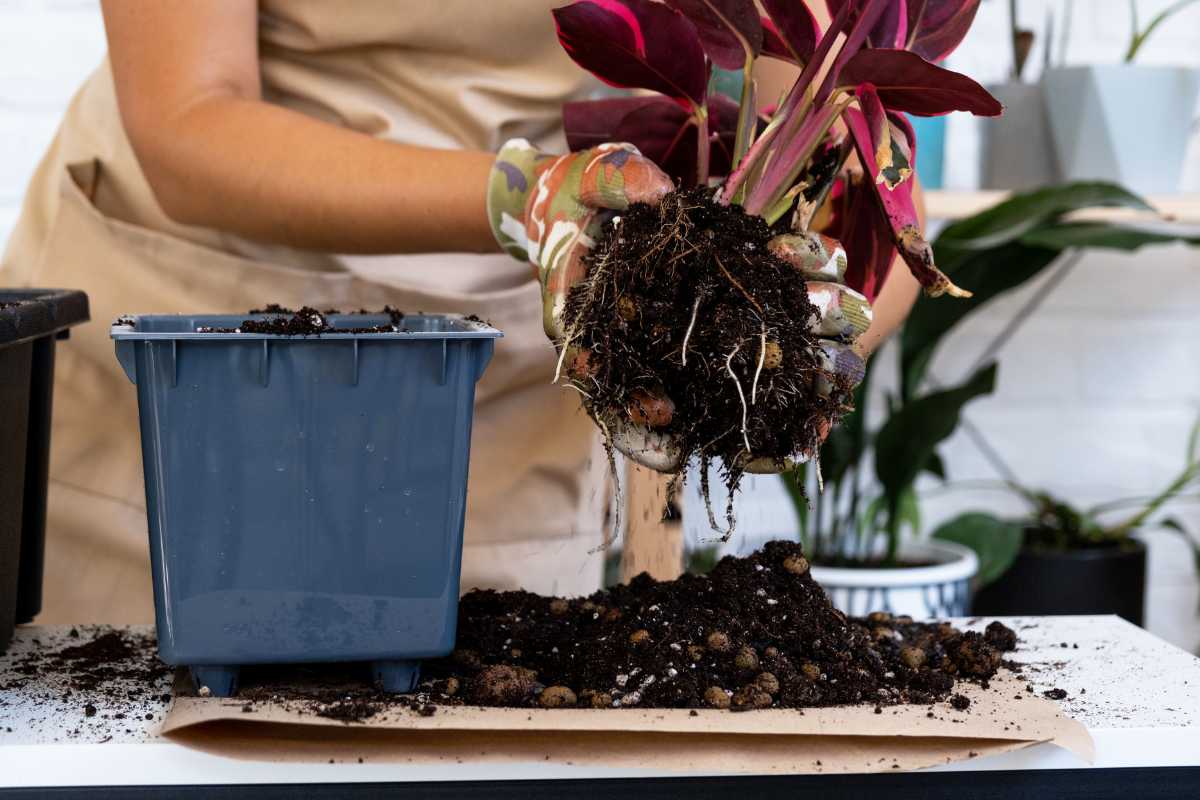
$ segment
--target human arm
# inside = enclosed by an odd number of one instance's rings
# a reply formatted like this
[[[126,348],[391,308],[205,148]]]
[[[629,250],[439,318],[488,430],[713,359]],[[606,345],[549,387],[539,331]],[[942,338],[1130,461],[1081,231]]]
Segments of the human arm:
[[[164,212],[177,222],[214,228],[263,241],[328,252],[361,253],[498,250],[485,213],[485,189],[494,154],[424,148],[380,140],[262,100],[257,41],[258,11],[256,0],[154,0],[102,0],[115,86],[123,124],[148,182]]]

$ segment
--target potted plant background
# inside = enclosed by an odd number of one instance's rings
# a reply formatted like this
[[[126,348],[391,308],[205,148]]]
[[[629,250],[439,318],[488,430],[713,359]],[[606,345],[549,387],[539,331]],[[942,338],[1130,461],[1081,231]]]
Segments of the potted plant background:
[[[882,608],[919,617],[967,612],[967,582],[978,567],[993,569],[990,553],[979,559],[961,549],[963,542],[949,536],[921,539],[922,525],[916,482],[924,472],[945,480],[946,470],[936,448],[954,432],[965,404],[992,391],[996,379],[995,344],[960,383],[935,387],[928,368],[941,342],[965,317],[1048,269],[1067,249],[1089,247],[1134,250],[1144,245],[1174,241],[1179,238],[1162,232],[1109,223],[1071,221],[1070,212],[1105,205],[1147,209],[1145,201],[1113,184],[1079,182],[1017,195],[992,208],[948,226],[933,244],[937,258],[952,278],[970,283],[975,296],[959,304],[938,304],[919,299],[900,333],[895,392],[884,395],[883,422],[872,427],[869,379],[860,388],[856,412],[831,433],[821,453],[819,470],[802,468],[784,476],[800,522],[800,536],[814,563],[814,576],[842,609],[852,614]],[[1027,304],[1001,335],[1008,337],[1034,309]],[[956,566],[929,572],[934,564]]]
[[[1134,62],[1148,39],[1179,11],[1194,4],[1197,0],[1177,0],[1142,25],[1139,17],[1137,0],[1129,0],[1132,33],[1121,63],[1048,68],[1043,77],[1044,91],[1057,158],[1065,180],[1103,179],[1117,182],[1141,193],[1176,192],[1192,127],[1200,79],[1196,69],[1190,67],[1141,65]]]
[[[1005,106],[1004,114],[982,125],[982,188],[1023,191],[1058,182],[1059,171],[1051,137],[1047,111],[1041,83],[1027,80],[1026,73],[1036,42],[1035,31],[1020,26],[1018,0],[1008,0],[1009,34],[1012,53],[1010,76],[1005,82],[987,85],[988,90]],[[1047,17],[1041,49],[1043,54],[1043,71],[1049,68],[1055,46],[1053,15]],[[1060,56],[1065,39],[1059,44]]]
[[[968,545],[979,555],[980,564],[973,613],[992,615],[1117,614],[1140,626],[1144,619],[1147,547],[1136,535],[1154,526],[1177,533],[1188,543],[1200,572],[1200,543],[1177,518],[1159,516],[1170,503],[1200,499],[1200,421],[1188,437],[1184,467],[1169,484],[1153,496],[1117,499],[1082,509],[1050,494],[1011,482],[1004,485],[1029,505],[1027,515],[1008,520],[986,512],[967,512],[944,523],[933,534],[933,538]]]

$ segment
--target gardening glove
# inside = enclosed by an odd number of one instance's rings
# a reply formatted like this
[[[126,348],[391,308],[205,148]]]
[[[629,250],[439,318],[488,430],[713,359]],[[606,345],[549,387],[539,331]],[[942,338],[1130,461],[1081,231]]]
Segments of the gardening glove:
[[[654,204],[675,187],[668,176],[630,144],[606,143],[588,150],[557,156],[540,152],[524,139],[513,139],[502,147],[489,178],[487,209],[492,230],[503,249],[516,258],[529,261],[542,288],[544,331],[560,351],[562,366],[571,377],[584,378],[589,374],[588,353],[565,342],[562,318],[570,289],[587,275],[583,257],[593,245],[604,226],[617,213],[638,202]],[[670,423],[674,406],[668,398],[643,392],[634,397],[626,414],[602,415],[601,423],[619,450],[638,463],[662,471],[672,471],[680,456],[668,438],[652,430]]]
[[[872,318],[872,309],[866,297],[845,285],[847,259],[844,249],[836,240],[818,233],[789,233],[774,237],[767,245],[772,253],[798,270],[806,280],[809,298],[819,313],[809,329],[820,338],[818,354],[822,369],[817,379],[817,392],[829,397],[836,385],[848,390],[860,383],[865,372],[865,362],[854,348],[854,343],[869,326]],[[756,473],[775,473],[785,471],[811,458],[813,453],[802,453],[790,460],[756,459],[746,464],[746,471]],[[825,420],[821,429],[822,440],[827,434],[833,421]]]

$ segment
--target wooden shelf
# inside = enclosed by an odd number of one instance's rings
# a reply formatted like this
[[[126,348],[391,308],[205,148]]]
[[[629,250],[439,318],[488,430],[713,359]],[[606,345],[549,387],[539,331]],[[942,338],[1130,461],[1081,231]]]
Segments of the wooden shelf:
[[[1096,220],[1129,222],[1134,221],[1154,224],[1169,223],[1200,226],[1200,194],[1168,194],[1147,196],[1147,200],[1158,210],[1159,214],[1128,209],[1110,208],[1096,209],[1076,214],[1073,218]],[[925,197],[928,216],[931,220],[952,221],[973,215],[999,203],[1012,193],[1002,190],[926,190]]]

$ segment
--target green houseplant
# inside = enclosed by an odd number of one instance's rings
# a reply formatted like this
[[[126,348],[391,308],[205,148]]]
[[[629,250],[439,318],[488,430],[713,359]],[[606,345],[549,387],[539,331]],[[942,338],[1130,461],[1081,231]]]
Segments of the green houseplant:
[[[1180,520],[1162,513],[1171,504],[1200,498],[1200,420],[1193,427],[1187,441],[1184,464],[1177,475],[1158,492],[1148,497],[1119,498],[1083,509],[1044,491],[1009,482],[1003,486],[1025,502],[1028,511],[1013,519],[979,511],[962,514],[941,525],[931,536],[971,547],[981,560],[974,611],[991,615],[1015,615],[1069,613],[1116,613],[1139,625],[1143,620],[1145,592],[1146,547],[1135,535],[1155,527],[1178,533],[1187,543],[1200,572],[1200,543]]]
[[[938,259],[949,276],[970,280],[976,295],[957,304],[933,304],[919,299],[900,335],[895,391],[883,397],[882,422],[873,426],[869,375],[860,390],[855,413],[833,432],[820,453],[819,468],[800,469],[784,477],[799,519],[801,538],[818,570],[829,567],[903,569],[905,562],[939,560],[926,549],[915,555],[913,545],[922,529],[916,482],[921,473],[947,478],[937,447],[955,431],[966,403],[992,392],[998,372],[993,357],[999,345],[992,347],[961,382],[944,385],[932,378],[930,366],[941,342],[958,324],[992,300],[1010,292],[1054,265],[1067,250],[1089,247],[1132,251],[1144,245],[1178,240],[1173,234],[1125,225],[1071,220],[1072,211],[1105,206],[1149,210],[1143,199],[1115,185],[1103,183],[1072,183],[1017,195],[986,211],[948,226],[933,244]],[[1009,336],[1036,307],[1036,301],[1021,309],[1001,337]],[[829,590],[836,582],[825,572],[818,576]],[[889,600],[876,594],[875,604]]]

